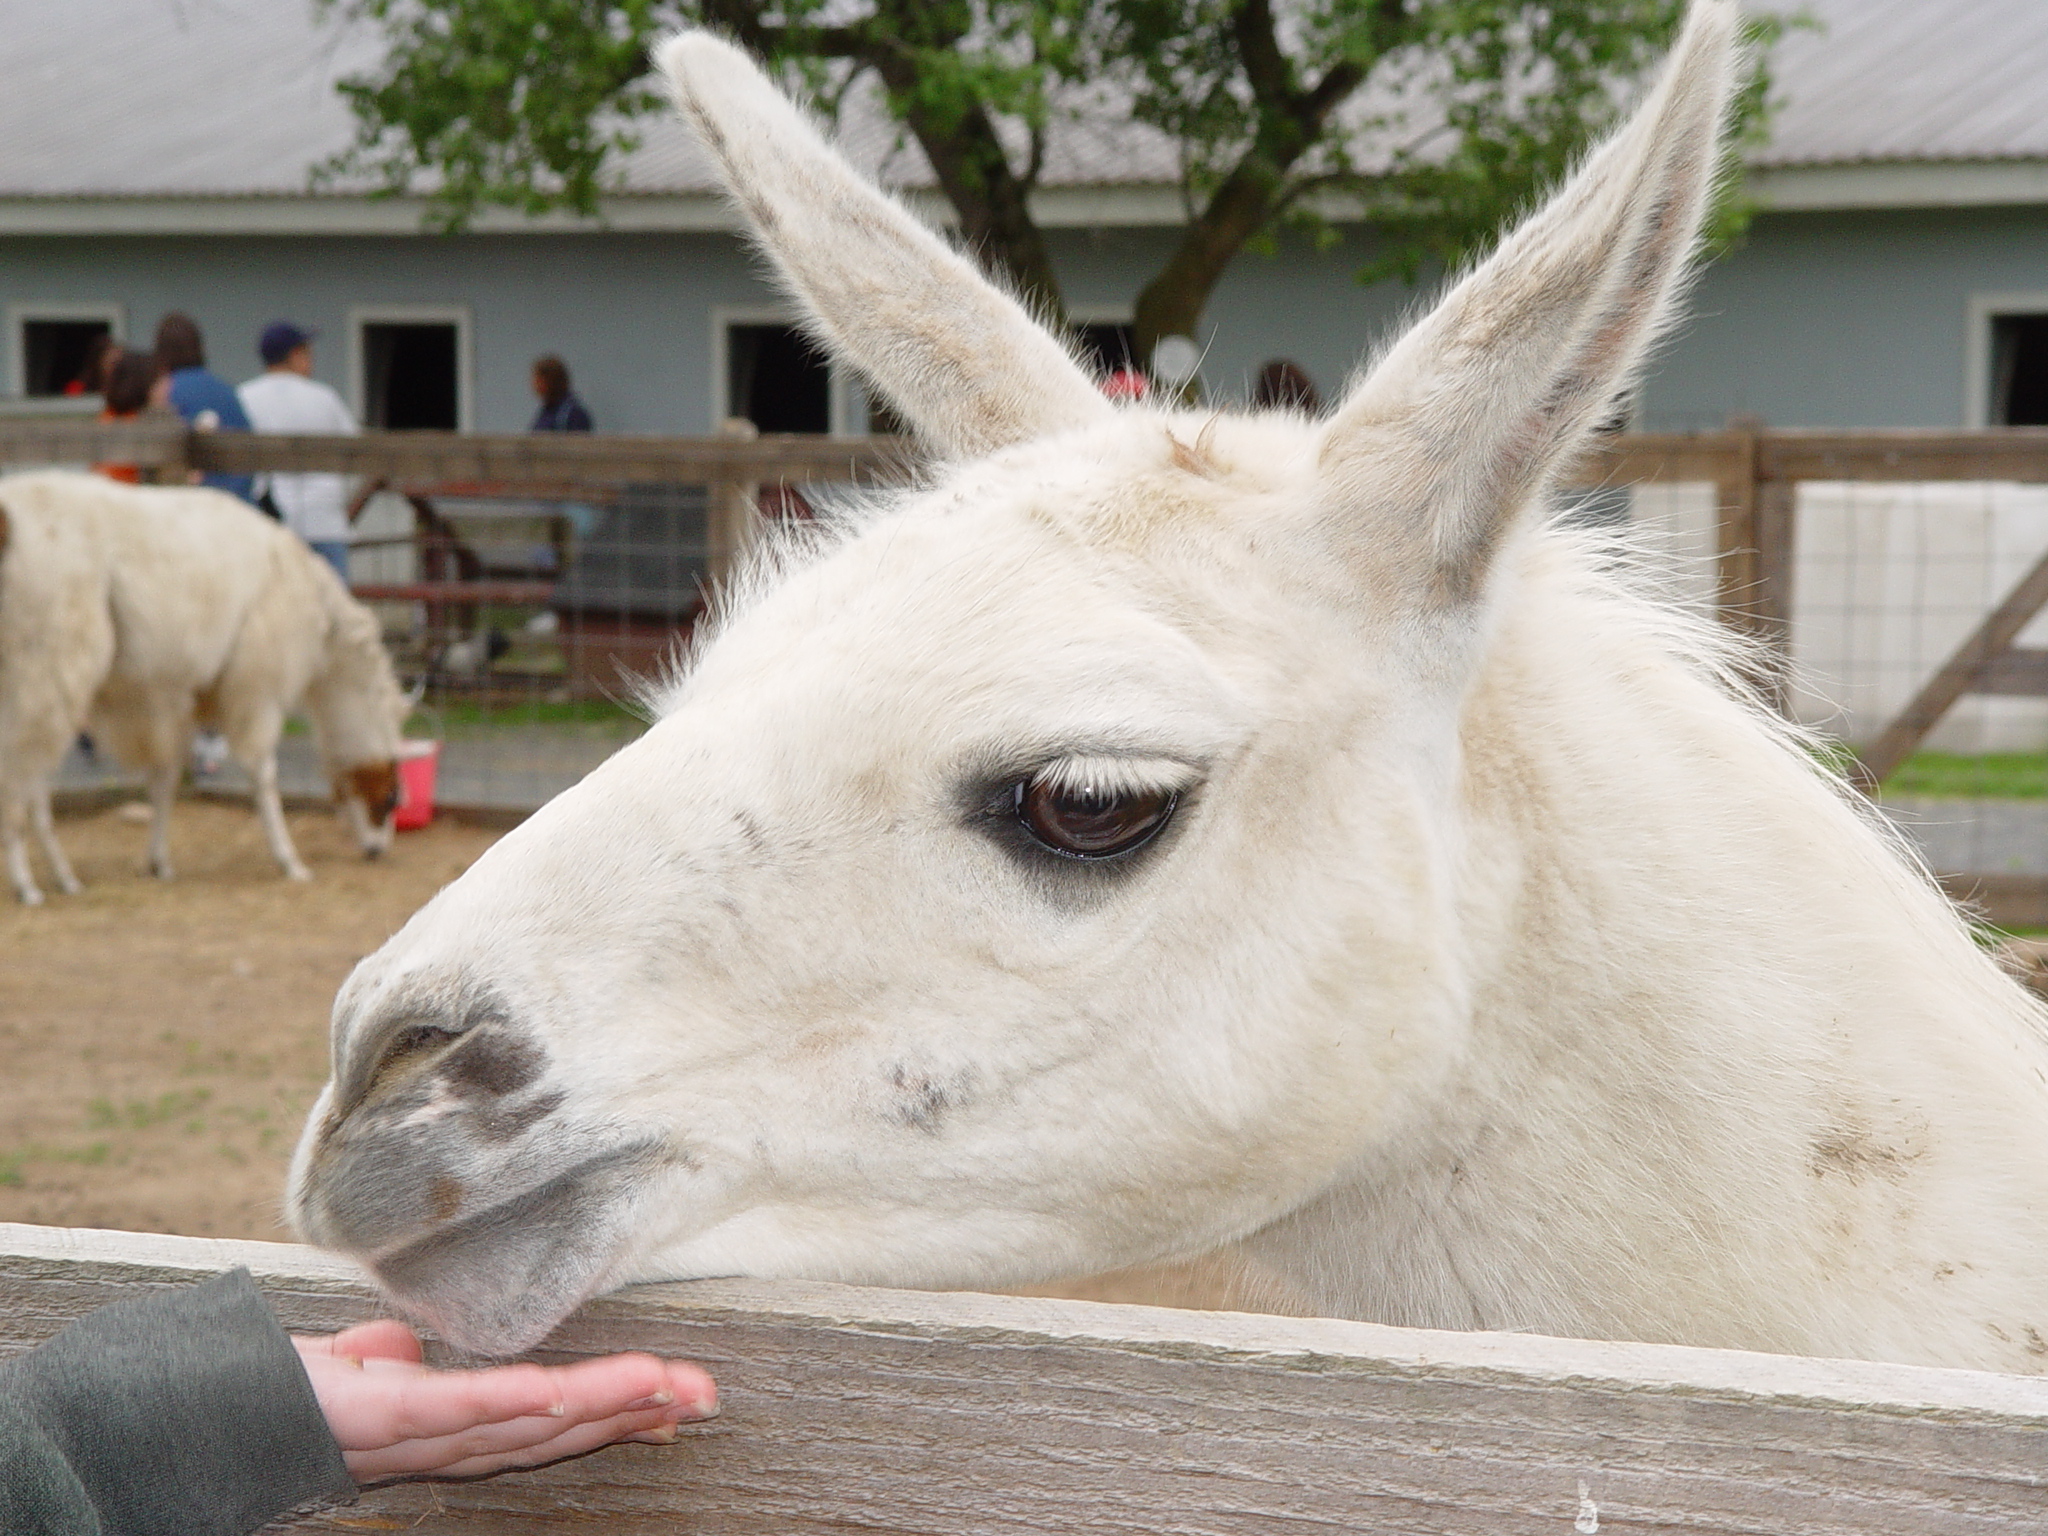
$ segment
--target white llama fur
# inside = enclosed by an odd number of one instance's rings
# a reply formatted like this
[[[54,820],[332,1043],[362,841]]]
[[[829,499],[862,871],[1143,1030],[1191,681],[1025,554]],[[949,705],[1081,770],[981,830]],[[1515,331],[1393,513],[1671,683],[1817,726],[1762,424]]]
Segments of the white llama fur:
[[[153,814],[147,859],[154,874],[169,879],[168,818],[196,724],[217,728],[254,782],[255,800],[271,851],[286,876],[311,878],[290,840],[279,797],[275,751],[287,713],[304,704],[341,806],[367,855],[389,848],[398,736],[405,709],[373,615],[351,598],[331,569],[296,538],[237,499],[212,490],[128,487],[91,474],[43,473],[0,479],[0,839],[14,891],[23,903],[41,903],[22,834],[32,823],[59,890],[80,889],[50,822],[51,781],[64,753],[82,728],[120,760],[147,769]]]
[[[668,689],[654,728],[498,844],[353,975],[335,1005],[335,1074],[301,1140],[290,1199],[305,1235],[364,1258],[397,1301],[471,1348],[521,1349],[595,1291],[637,1279],[734,1274],[985,1289],[1183,1260],[1223,1278],[1232,1304],[1436,1327],[1508,1329],[2028,1371],[2048,1368],[2048,1049],[2036,1006],[1977,949],[1959,916],[1781,728],[1725,681],[1700,632],[1609,576],[1586,540],[1543,524],[1544,486],[1632,377],[1686,275],[1735,60],[1733,5],[1700,0],[1666,72],[1630,124],[1358,382],[1329,422],[1109,406],[1018,306],[848,169],[737,51],[701,33],[671,42],[662,60],[793,296],[951,462],[755,591]],[[1184,790],[1168,832],[1123,862],[1077,864],[1034,846],[1007,809],[1015,784],[1111,760],[1126,784]]]

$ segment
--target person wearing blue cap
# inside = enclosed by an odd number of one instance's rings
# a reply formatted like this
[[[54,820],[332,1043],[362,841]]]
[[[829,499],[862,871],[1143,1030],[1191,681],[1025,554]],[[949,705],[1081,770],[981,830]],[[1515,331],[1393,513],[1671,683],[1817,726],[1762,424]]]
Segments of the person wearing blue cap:
[[[237,394],[254,430],[263,433],[356,435],[360,429],[348,407],[331,387],[312,378],[314,333],[282,319],[265,327],[257,345],[266,372],[240,386]],[[346,583],[350,536],[347,476],[330,473],[270,473],[258,497],[266,492],[282,520],[335,568]]]

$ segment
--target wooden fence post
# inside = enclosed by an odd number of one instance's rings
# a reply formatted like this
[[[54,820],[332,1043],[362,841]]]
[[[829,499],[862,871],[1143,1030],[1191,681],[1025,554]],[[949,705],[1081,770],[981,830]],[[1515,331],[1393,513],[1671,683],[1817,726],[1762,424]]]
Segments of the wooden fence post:
[[[736,480],[723,480],[711,485],[707,511],[707,583],[715,589],[723,585],[734,563],[752,543],[756,532],[758,485]],[[760,434],[753,421],[733,416],[720,423],[717,436],[728,440],[749,442],[757,440]]]
[[[1717,600],[1722,620],[1750,636],[1762,645],[1766,657],[1758,683],[1782,711],[1789,703],[1796,482],[1775,475],[1765,450],[1766,430],[1756,418],[1735,418],[1728,424],[1733,447],[1716,488],[1720,506],[1717,546]]]

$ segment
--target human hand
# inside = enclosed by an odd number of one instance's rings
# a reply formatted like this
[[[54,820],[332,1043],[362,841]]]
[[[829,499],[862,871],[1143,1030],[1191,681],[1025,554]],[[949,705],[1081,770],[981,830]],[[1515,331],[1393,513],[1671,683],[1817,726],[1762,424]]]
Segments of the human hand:
[[[535,1466],[627,1439],[658,1444],[673,1442],[677,1424],[717,1413],[716,1389],[710,1377],[697,1366],[643,1354],[620,1354],[553,1368],[526,1363],[478,1370],[434,1370],[424,1365],[417,1336],[399,1321],[377,1320],[328,1336],[293,1336],[329,1428],[342,1448],[349,1473],[359,1483],[404,1476],[477,1476],[510,1468]]]

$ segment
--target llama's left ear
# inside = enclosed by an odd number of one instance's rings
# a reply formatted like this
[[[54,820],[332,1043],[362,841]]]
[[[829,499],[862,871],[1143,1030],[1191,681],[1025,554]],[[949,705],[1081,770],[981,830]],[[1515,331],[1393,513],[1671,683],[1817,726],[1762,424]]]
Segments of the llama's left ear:
[[[1626,389],[1683,287],[1718,167],[1720,129],[1738,65],[1738,11],[1728,0],[1697,0],[1654,89],[1629,122],[1591,156],[1562,190],[1392,348],[1327,423],[1321,448],[1320,520],[1368,566],[1392,568],[1432,606],[1460,606],[1480,592],[1505,531]]]
[[[760,244],[833,352],[878,385],[929,445],[948,455],[971,456],[1110,417],[1113,409],[1061,343],[906,210],[853,170],[743,51],[703,31],[673,37],[657,51],[684,113],[711,154],[730,194],[751,220]]]

